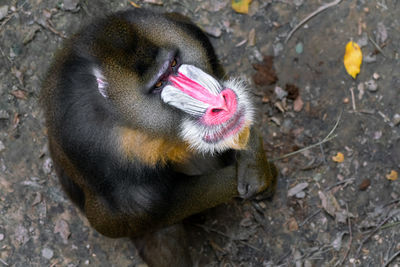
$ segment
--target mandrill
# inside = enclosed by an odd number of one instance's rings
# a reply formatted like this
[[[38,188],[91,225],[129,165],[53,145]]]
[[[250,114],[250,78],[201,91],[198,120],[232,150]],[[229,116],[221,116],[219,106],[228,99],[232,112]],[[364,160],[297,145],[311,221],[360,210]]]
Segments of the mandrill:
[[[185,240],[185,235],[179,223],[182,219],[228,201],[235,197],[249,198],[262,191],[273,191],[276,184],[276,168],[266,160],[261,137],[253,127],[254,109],[251,97],[243,81],[236,79],[222,80],[222,71],[210,42],[202,31],[183,16],[176,14],[157,14],[140,9],[117,13],[96,21],[84,28],[65,43],[64,47],[57,55],[46,76],[41,93],[41,98],[45,111],[50,151],[59,180],[66,193],[86,216],[92,226],[99,232],[109,237],[130,237],[135,243],[143,259],[151,266],[192,266]]]

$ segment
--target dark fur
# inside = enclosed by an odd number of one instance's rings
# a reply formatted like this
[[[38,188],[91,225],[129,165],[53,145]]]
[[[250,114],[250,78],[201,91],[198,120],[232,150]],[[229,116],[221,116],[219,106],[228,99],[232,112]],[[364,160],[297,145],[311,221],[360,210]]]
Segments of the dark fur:
[[[142,10],[134,10],[119,13],[100,20],[88,26],[66,43],[65,47],[57,56],[55,62],[50,69],[42,90],[42,99],[45,109],[51,152],[61,184],[68,195],[81,210],[85,212],[92,225],[102,234],[112,237],[126,236],[135,238],[143,234],[178,222],[183,218],[226,201],[237,195],[237,180],[234,156],[235,152],[231,151],[219,156],[204,158],[198,161],[205,164],[199,175],[188,176],[185,171],[177,172],[181,167],[172,164],[151,166],[124,157],[118,149],[117,137],[114,128],[123,126],[147,131],[151,134],[174,138],[178,121],[182,117],[172,108],[166,108],[156,116],[167,116],[166,126],[142,123],[137,117],[151,115],[149,112],[159,112],[157,108],[140,107],[135,114],[124,114],[124,110],[99,94],[95,77],[92,72],[93,67],[103,64],[109,60],[119,68],[131,71],[142,77],[136,83],[143,84],[153,75],[154,63],[164,60],[163,49],[146,38],[146,32],[136,27],[136,21],[143,19],[155,23],[161,18],[170,22],[173,27],[179,28],[203,46],[192,48],[201,50],[204,60],[198,62],[185,62],[203,67],[207,71],[217,77],[221,75],[220,67],[211,45],[206,36],[195,26],[180,15],[158,15]],[[150,240],[154,246],[171,246],[173,251],[182,251],[177,242],[170,244],[166,241],[157,244],[148,236],[144,239],[137,239],[137,244],[145,257],[150,254],[144,240]],[[263,187],[274,188],[275,175],[271,171],[264,155],[261,159],[263,173]],[[144,84],[136,89],[138,95],[150,103],[158,100],[152,95]],[[189,259],[183,262],[173,263],[173,259],[165,260],[165,266],[176,264],[184,266],[189,264]],[[160,232],[152,237],[159,240]],[[172,252],[170,257],[174,258],[179,257]],[[165,231],[175,233],[181,232],[176,230]],[[183,169],[193,168],[183,165]],[[186,253],[182,258],[188,259]],[[178,54],[181,50],[175,47]]]

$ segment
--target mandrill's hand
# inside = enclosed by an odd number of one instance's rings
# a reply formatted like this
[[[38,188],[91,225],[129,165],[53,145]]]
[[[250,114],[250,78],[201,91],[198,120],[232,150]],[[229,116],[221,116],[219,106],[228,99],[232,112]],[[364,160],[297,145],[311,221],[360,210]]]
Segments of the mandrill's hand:
[[[275,190],[277,178],[277,171],[274,165],[268,162],[264,151],[262,137],[256,129],[252,128],[246,151],[245,149],[238,152],[237,165],[238,192],[240,197],[247,199],[252,197],[261,192],[267,190],[268,195],[272,195]]]

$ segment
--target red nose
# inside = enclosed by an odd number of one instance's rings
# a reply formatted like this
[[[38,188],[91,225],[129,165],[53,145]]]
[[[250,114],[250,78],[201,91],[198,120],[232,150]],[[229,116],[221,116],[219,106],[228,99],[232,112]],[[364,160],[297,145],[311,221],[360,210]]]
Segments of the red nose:
[[[230,89],[224,89],[214,100],[202,118],[203,123],[210,125],[216,125],[221,124],[227,121],[235,114],[237,107],[237,98],[235,93]]]

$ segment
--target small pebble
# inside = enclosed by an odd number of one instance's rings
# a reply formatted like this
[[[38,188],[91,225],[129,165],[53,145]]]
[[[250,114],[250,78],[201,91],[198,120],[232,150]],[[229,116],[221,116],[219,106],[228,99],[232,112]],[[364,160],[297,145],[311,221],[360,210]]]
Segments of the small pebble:
[[[394,126],[400,125],[400,114],[396,114],[398,113],[394,114],[393,121]]]
[[[42,168],[44,173],[46,174],[50,174],[52,170],[53,164],[51,158],[47,157],[44,161]]]
[[[274,45],[273,46],[274,55],[275,57],[279,56],[279,55],[284,48],[282,43],[278,43]]]
[[[53,250],[52,250],[48,248],[46,248],[42,249],[42,253],[41,251],[43,257],[49,260],[52,258],[54,254]]]
[[[378,90],[378,86],[375,80],[372,79],[366,82],[365,83],[367,89],[372,92],[376,92]]]
[[[204,31],[209,35],[213,37],[218,38],[222,35],[222,32],[220,28],[218,27],[212,27],[206,26],[205,28],[204,26]]]
[[[300,41],[295,47],[296,53],[298,54],[302,54],[303,52],[303,45]]]
[[[4,240],[4,234],[2,233],[0,233],[0,241]]]
[[[9,119],[9,115],[6,110],[0,110],[0,119]]]
[[[278,99],[281,100],[286,97],[287,97],[288,93],[288,92],[284,90],[280,87],[276,86],[274,90],[275,93]]]
[[[306,194],[304,191],[302,191],[298,193],[294,196],[299,199],[305,198]]]
[[[310,185],[306,182],[302,183],[300,183],[295,186],[292,188],[288,190],[288,197],[291,197],[298,194],[303,191],[303,190],[309,186]]]
[[[8,12],[8,7],[9,9],[8,5],[3,5],[5,6],[0,7],[0,20],[1,20],[6,16]]]
[[[0,141],[0,151],[1,153],[4,149],[5,151],[5,147],[2,141]]]
[[[365,56],[363,59],[364,62],[367,63],[371,63],[376,62],[376,56],[374,55],[370,55],[372,54]]]
[[[374,74],[373,72],[373,79],[377,80],[381,77],[380,76],[379,74],[375,72]]]

